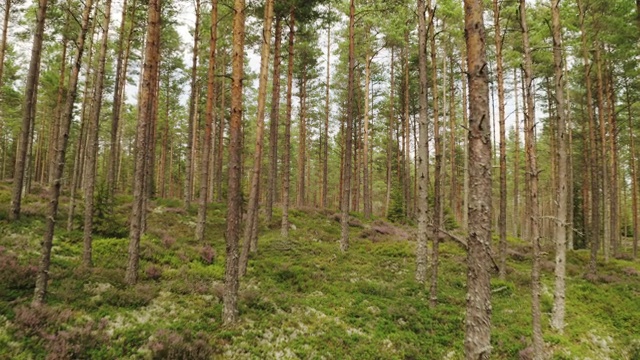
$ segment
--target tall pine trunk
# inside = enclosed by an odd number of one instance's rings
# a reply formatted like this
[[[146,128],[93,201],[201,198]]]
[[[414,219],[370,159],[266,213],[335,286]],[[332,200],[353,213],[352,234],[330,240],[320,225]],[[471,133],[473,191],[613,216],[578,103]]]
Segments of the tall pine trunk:
[[[290,182],[290,156],[291,146],[290,142],[291,132],[292,106],[293,73],[294,63],[294,49],[295,27],[295,17],[294,6],[290,8],[289,28],[289,42],[287,78],[287,96],[285,126],[284,151],[283,160],[282,199],[282,208],[281,235],[284,239],[288,239],[289,229],[289,222],[288,218],[289,214]]]
[[[237,303],[239,282],[238,273],[238,242],[240,231],[242,197],[241,192],[241,149],[242,128],[241,130],[243,96],[242,89],[244,53],[245,19],[245,0],[235,0],[234,5],[233,32],[232,61],[231,110],[229,138],[230,138],[229,149],[228,194],[227,224],[225,236],[226,243],[225,287],[224,291],[222,319],[224,325],[232,324],[237,321],[238,313]]]
[[[132,212],[130,220],[130,240],[128,252],[128,262],[125,277],[125,282],[130,285],[136,284],[138,277],[140,240],[146,215],[145,202],[146,195],[145,188],[147,168],[147,154],[150,148],[148,133],[148,128],[151,122],[153,104],[156,93],[157,72],[159,60],[160,20],[160,0],[150,0],[148,6],[148,19],[144,61],[141,85],[138,119],[136,131],[135,170],[133,188],[133,195]]]
[[[420,90],[419,95],[419,134],[418,169],[418,224],[416,258],[416,272],[415,277],[417,282],[423,284],[426,282],[428,257],[428,190],[429,182],[428,159],[428,96],[427,91],[428,87],[427,72],[427,40],[426,9],[425,0],[418,0],[417,4],[418,8],[419,32],[419,43],[418,50]]]
[[[108,39],[111,9],[111,0],[106,0],[102,28],[103,32],[96,76],[93,99],[93,107],[88,130],[87,147],[87,158],[85,164],[86,168],[85,173],[84,224],[83,243],[84,243],[83,260],[83,265],[87,267],[92,267],[92,244],[94,201],[94,195],[96,182],[98,143],[98,139],[100,123],[100,114],[102,106],[103,90],[105,67],[107,53]]]
[[[486,37],[483,18],[483,3],[479,0],[465,0],[465,32],[467,55],[467,70],[469,85],[468,163],[469,181],[468,208],[468,247],[467,262],[468,266],[467,281],[467,297],[464,347],[466,360],[482,360],[489,359],[491,351],[491,289],[490,278],[491,258],[491,190],[492,186],[491,173],[491,138],[489,112],[488,77],[488,65],[486,59]]]
[[[433,107],[434,139],[435,155],[434,184],[434,210],[432,216],[433,235],[432,244],[432,268],[430,294],[430,306],[434,308],[437,303],[438,269],[439,259],[439,244],[441,236],[441,229],[443,222],[443,171],[442,173],[443,153],[442,138],[440,130],[439,100],[437,55],[436,51],[435,34],[435,7],[432,7],[432,0],[427,0],[427,6],[430,12],[429,36],[431,65],[432,69],[431,74],[432,97]]]
[[[533,248],[531,278],[532,306],[532,319],[533,359],[539,360],[543,358],[544,343],[542,336],[540,300],[541,296],[540,267],[541,260],[540,239],[540,214],[538,194],[538,182],[539,174],[537,164],[535,129],[535,110],[534,106],[533,69],[528,26],[526,15],[526,5],[525,0],[520,0],[520,19],[524,57],[524,72],[526,105],[525,120],[526,134],[529,140],[527,149],[528,169],[530,181],[529,187],[530,209],[530,240]]]
[[[266,101],[271,40],[271,33],[273,14],[274,0],[267,0],[265,6],[262,49],[261,50],[261,62],[259,82],[256,139],[253,170],[251,174],[251,180],[249,202],[247,209],[247,214],[244,231],[244,240],[240,260],[239,270],[240,276],[245,275],[248,261],[249,250],[257,251],[257,235],[258,213],[260,190],[260,177],[262,165],[262,159],[264,131],[264,124]]]
[[[278,165],[278,138],[279,120],[280,98],[280,77],[281,55],[282,29],[282,22],[280,17],[277,17],[275,23],[274,55],[272,76],[273,80],[272,85],[272,92],[269,128],[269,170],[267,184],[267,190],[265,208],[265,215],[267,224],[271,224],[273,211],[273,205],[276,194],[276,184]]]
[[[189,100],[189,107],[188,130],[187,141],[186,158],[185,175],[184,192],[183,196],[185,209],[189,209],[193,196],[192,191],[194,183],[193,179],[194,175],[194,148],[195,138],[194,134],[196,125],[197,113],[197,99],[198,95],[197,69],[199,46],[200,4],[200,0],[195,0],[196,7],[195,12],[196,16],[195,21],[194,38],[192,54],[191,81],[191,94]]]
[[[37,105],[35,96],[37,91],[43,40],[45,22],[48,0],[40,0],[36,14],[36,25],[34,33],[31,56],[25,89],[22,119],[19,139],[16,151],[16,161],[14,169],[12,195],[9,216],[9,220],[16,220],[20,217],[22,196],[25,177],[26,160],[28,147],[30,130],[34,121],[35,109]]]
[[[506,149],[505,110],[505,101],[504,78],[502,49],[503,45],[502,32],[500,24],[501,18],[501,12],[500,5],[498,0],[493,0],[494,26],[494,31],[496,50],[498,98],[498,107],[500,143],[500,155],[499,159],[500,167],[500,184],[499,213],[498,221],[499,243],[499,276],[502,281],[506,276],[506,254],[507,250],[506,229],[507,208]]]
[[[211,6],[211,20],[207,82],[207,94],[205,116],[206,125],[205,126],[205,136],[203,144],[200,187],[198,211],[196,226],[196,239],[201,242],[204,241],[208,195],[209,171],[210,159],[212,144],[212,139],[215,135],[212,132],[214,116],[216,55],[217,37],[218,9],[218,0],[213,0]]]
[[[344,136],[345,140],[344,167],[343,176],[343,190],[341,196],[341,233],[340,248],[342,252],[346,252],[349,247],[349,209],[351,186],[352,154],[352,134],[354,115],[354,89],[355,85],[354,81],[355,61],[355,41],[354,37],[355,29],[355,5],[354,0],[350,0],[349,15],[349,44],[348,61],[347,106],[346,123]]]
[[[564,331],[565,303],[566,249],[568,196],[568,186],[567,173],[568,169],[567,150],[567,134],[564,92],[564,60],[562,52],[561,29],[559,0],[552,0],[551,4],[553,47],[555,91],[557,127],[556,147],[558,163],[557,177],[558,181],[557,198],[557,217],[554,229],[554,235],[556,247],[555,264],[555,284],[553,314],[550,325],[560,333]]]
[[[73,64],[72,72],[69,81],[68,92],[60,125],[58,142],[55,157],[51,158],[53,163],[51,169],[55,168],[53,180],[49,185],[49,204],[47,212],[45,227],[45,231],[41,245],[42,246],[41,257],[37,271],[35,288],[34,293],[33,304],[38,305],[44,303],[47,292],[49,273],[54,232],[58,208],[61,185],[65,162],[65,155],[68,142],[70,125],[73,115],[73,109],[77,92],[77,86],[79,74],[82,63],[82,57],[84,49],[84,45],[89,26],[89,22],[92,6],[92,0],[86,0],[83,12],[80,32],[76,41],[77,51]]]
[[[328,139],[328,135],[330,112],[330,68],[331,46],[331,23],[329,20],[327,31],[327,52],[326,71],[325,98],[325,114],[323,134],[322,164],[322,190],[321,194],[322,204],[322,208],[326,209],[328,204],[328,147],[329,143]],[[331,3],[329,2],[328,12],[331,13]]]

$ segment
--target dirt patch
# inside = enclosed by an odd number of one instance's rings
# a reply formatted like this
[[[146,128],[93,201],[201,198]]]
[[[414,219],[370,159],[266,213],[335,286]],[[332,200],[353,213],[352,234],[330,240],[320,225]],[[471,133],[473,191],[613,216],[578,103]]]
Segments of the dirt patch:
[[[399,240],[407,240],[410,238],[410,234],[402,228],[397,227],[392,224],[380,220],[376,220],[368,227],[364,229],[361,233],[361,238],[365,238],[374,241],[380,241],[386,238],[393,238]]]

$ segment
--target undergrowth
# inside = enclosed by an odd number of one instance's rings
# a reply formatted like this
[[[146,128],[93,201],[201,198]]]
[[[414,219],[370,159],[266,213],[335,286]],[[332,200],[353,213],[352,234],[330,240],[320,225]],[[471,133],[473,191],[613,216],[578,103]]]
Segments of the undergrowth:
[[[93,243],[94,268],[88,271],[79,268],[82,248],[81,233],[58,229],[54,242],[50,289],[46,307],[30,306],[43,227],[42,214],[30,214],[11,224],[5,219],[6,209],[0,208],[0,358],[185,359],[272,359],[462,359],[463,352],[466,286],[465,252],[456,243],[441,243],[438,306],[429,308],[429,288],[414,282],[415,244],[411,228],[392,225],[379,219],[372,223],[356,215],[351,226],[351,247],[347,253],[341,253],[338,244],[340,229],[332,213],[308,209],[292,210],[290,239],[282,240],[278,226],[261,224],[258,252],[251,255],[247,275],[242,279],[239,295],[240,322],[234,326],[221,326],[221,315],[225,258],[224,229],[224,207],[214,203],[210,207],[205,244],[194,240],[194,212],[182,210],[178,201],[156,200],[148,220],[149,231],[141,241],[140,283],[130,288],[124,282],[128,242],[126,238],[127,199],[122,198],[103,215],[117,221],[104,222]],[[552,309],[553,272],[544,266],[542,304],[545,341],[549,356],[555,359],[640,359],[640,264],[629,260],[614,260],[599,264],[599,275],[595,279],[583,277],[589,254],[581,249],[568,254],[567,327],[563,335],[553,332],[548,325]],[[530,344],[530,260],[527,243],[511,238],[506,281],[492,280],[493,305],[492,354],[493,359],[518,359]],[[551,250],[545,262],[554,261]]]

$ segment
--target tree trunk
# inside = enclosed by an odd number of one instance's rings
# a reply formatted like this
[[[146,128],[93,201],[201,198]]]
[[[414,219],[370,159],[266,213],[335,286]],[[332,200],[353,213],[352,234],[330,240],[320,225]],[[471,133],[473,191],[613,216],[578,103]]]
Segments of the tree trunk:
[[[418,173],[418,224],[416,258],[416,271],[415,278],[418,283],[422,284],[426,283],[428,258],[428,238],[427,234],[428,228],[428,190],[429,182],[428,159],[428,96],[427,92],[428,88],[427,69],[427,40],[426,11],[425,0],[418,0],[417,5],[418,6],[419,32],[419,43],[418,50],[420,90],[419,96],[419,130]]]
[[[43,304],[46,296],[49,276],[49,271],[55,224],[57,215],[59,200],[60,189],[62,184],[62,179],[65,162],[65,155],[68,142],[70,125],[73,114],[73,109],[77,92],[77,84],[82,61],[85,40],[88,30],[92,4],[92,0],[86,0],[83,12],[80,32],[76,41],[77,51],[73,64],[72,73],[69,80],[68,94],[66,100],[63,115],[61,119],[56,155],[52,158],[52,162],[55,163],[55,172],[53,177],[53,181],[49,185],[49,204],[46,219],[45,231],[42,242],[42,251],[37,273],[33,302],[34,305],[38,305]],[[40,13],[40,10],[45,10],[46,4],[46,0],[43,5],[42,1],[39,9],[38,20],[44,21],[44,13]],[[42,44],[34,42],[34,46]]]
[[[276,184],[278,165],[278,135],[279,121],[280,95],[280,78],[281,52],[282,29],[281,18],[277,17],[275,23],[274,55],[272,76],[273,80],[272,87],[272,93],[270,119],[269,128],[269,162],[270,160],[265,208],[265,215],[267,224],[272,223],[273,205],[274,199],[276,196]]]
[[[385,211],[385,215],[389,216],[392,180],[392,145],[394,136],[393,131],[395,125],[394,116],[395,118],[394,109],[394,92],[395,88],[394,67],[394,48],[389,49],[391,53],[390,72],[389,109],[389,117],[387,141],[386,168],[386,190]]]
[[[600,136],[599,162],[598,174],[598,178],[602,191],[601,196],[597,197],[597,203],[599,207],[602,203],[603,219],[603,232],[602,243],[605,263],[609,261],[611,247],[610,210],[609,206],[607,206],[610,202],[610,195],[611,187],[609,183],[607,147],[605,109],[606,107],[604,97],[604,85],[600,44],[595,44],[595,50],[597,93],[598,121]]]
[[[598,161],[595,130],[595,121],[593,111],[593,101],[591,85],[591,66],[589,63],[589,48],[587,44],[586,31],[584,27],[585,15],[585,6],[582,2],[582,0],[578,0],[580,31],[581,32],[583,64],[585,71],[585,80],[587,107],[589,130],[589,162],[591,189],[590,212],[591,218],[589,226],[586,232],[587,238],[590,242],[591,248],[589,267],[588,271],[592,275],[596,275],[596,263],[599,244],[600,231],[599,192],[599,188],[597,179],[598,165]]]
[[[368,156],[369,150],[369,109],[370,105],[369,98],[370,93],[371,65],[372,57],[368,48],[365,57],[364,105],[364,135],[363,133],[364,140],[362,156],[363,156],[363,193],[364,217],[368,219],[371,217],[372,213],[371,194],[369,192],[369,173],[368,169],[369,160]]]
[[[299,99],[300,103],[299,110],[300,121],[299,126],[298,149],[298,164],[297,199],[296,203],[298,208],[303,207],[306,203],[306,186],[305,182],[306,178],[306,120],[307,108],[306,104],[307,96],[307,80],[306,67],[303,63],[301,78],[299,82]]]
[[[239,282],[238,275],[238,243],[240,228],[242,199],[241,192],[241,144],[242,132],[241,125],[243,106],[242,87],[244,54],[245,18],[245,0],[235,0],[234,5],[232,58],[232,81],[231,104],[229,158],[228,201],[226,239],[226,252],[225,283],[222,318],[223,324],[228,325],[237,321],[238,313],[237,303]]]
[[[184,207],[188,210],[191,204],[193,194],[192,191],[194,183],[193,179],[194,173],[194,166],[195,160],[193,154],[195,125],[198,111],[197,106],[197,89],[198,85],[197,78],[198,49],[199,41],[200,0],[195,0],[196,7],[195,12],[195,19],[194,40],[192,54],[191,83],[191,95],[189,101],[189,107],[188,130],[186,156],[186,162],[184,190]],[[213,23],[212,27],[218,25]]]
[[[519,102],[518,85],[519,83],[516,69],[514,67],[513,76],[515,97],[514,95],[515,103],[515,131],[514,148],[513,192],[513,202],[514,206],[513,215],[514,228],[513,231],[515,237],[520,237],[521,233],[521,225],[522,220],[519,202],[520,195],[519,191],[520,159],[520,133]]]
[[[491,317],[491,287],[490,283],[491,253],[491,166],[491,136],[489,120],[488,79],[488,68],[486,60],[485,33],[483,18],[483,3],[478,0],[465,0],[465,31],[467,54],[467,66],[469,85],[469,100],[470,107],[468,128],[469,192],[468,215],[468,246],[467,303],[466,307],[465,354],[467,360],[480,360],[489,359],[491,351],[490,333]]]
[[[430,292],[430,306],[434,308],[437,303],[438,270],[439,258],[439,243],[441,235],[440,230],[443,223],[443,211],[442,170],[443,155],[442,152],[442,137],[440,131],[439,100],[437,55],[436,51],[435,34],[435,7],[432,7],[432,0],[427,0],[427,6],[430,12],[429,38],[430,42],[430,53],[432,70],[431,73],[433,112],[434,134],[435,159],[434,180],[434,211],[432,215],[433,238],[432,241],[432,274]]]
[[[410,98],[409,55],[410,40],[409,39],[409,32],[405,31],[404,57],[403,61],[404,69],[404,78],[403,119],[402,128],[403,150],[401,156],[399,158],[399,164],[402,168],[402,180],[404,195],[405,215],[408,219],[412,217],[411,205],[410,176],[410,133],[409,129],[410,115],[410,108],[409,110]]]
[[[609,145],[610,160],[609,158],[611,179],[610,190],[610,217],[611,241],[613,254],[614,258],[619,256],[620,240],[620,232],[621,226],[619,212],[618,166],[618,139],[617,114],[615,108],[615,93],[613,89],[613,74],[610,69],[607,84],[607,98],[609,111],[608,114],[610,140]]]
[[[551,4],[554,68],[555,91],[557,126],[556,148],[558,163],[557,177],[558,181],[557,196],[557,218],[555,222],[554,235],[556,247],[555,266],[555,285],[553,315],[550,325],[560,333],[564,331],[565,304],[566,248],[568,195],[567,166],[567,134],[564,92],[564,61],[562,50],[560,12],[559,4],[560,0],[552,0]]]
[[[105,67],[107,53],[108,37],[111,9],[111,0],[106,0],[104,11],[104,17],[102,27],[103,32],[96,76],[93,99],[93,106],[89,124],[87,144],[87,159],[85,163],[86,168],[85,173],[84,224],[83,243],[84,243],[83,260],[84,267],[92,267],[92,244],[94,201],[94,194],[96,179],[98,144],[98,140],[100,121],[100,115],[102,104]]]
[[[323,179],[322,184],[322,193],[321,197],[322,201],[322,208],[326,209],[328,204],[328,143],[329,145],[328,137],[328,133],[330,113],[330,66],[331,44],[331,23],[329,21],[327,31],[327,51],[326,72],[327,70],[325,89],[325,113],[323,137],[324,142],[322,152],[323,159],[322,164]],[[331,13],[331,2],[328,3],[328,12]]]
[[[37,105],[35,99],[38,84],[44,29],[48,0],[39,0],[39,3],[36,15],[36,26],[33,39],[33,43],[29,68],[25,89],[23,110],[20,134],[16,151],[16,161],[14,170],[12,196],[9,217],[10,220],[16,220],[20,217],[23,188],[25,177],[26,160],[27,154],[30,130],[34,121],[34,110]]]
[[[341,209],[342,213],[341,222],[341,235],[340,248],[343,253],[347,251],[349,246],[349,211],[351,179],[352,157],[352,134],[354,115],[354,96],[355,48],[354,34],[355,32],[355,5],[354,0],[350,0],[349,21],[349,29],[348,78],[347,89],[348,93],[347,98],[347,108],[345,132],[345,147],[343,181],[343,189],[341,201]]]
[[[222,200],[222,175],[223,162],[224,136],[226,112],[226,108],[225,101],[226,97],[225,82],[225,76],[220,79],[220,95],[219,122],[217,147],[218,145],[216,164],[216,189],[217,199],[220,203]],[[224,53],[222,53],[222,66],[221,73],[226,74],[226,66]]]
[[[531,277],[532,307],[533,359],[540,360],[543,358],[544,348],[544,343],[542,335],[540,299],[541,295],[540,268],[541,255],[540,244],[540,221],[538,191],[538,182],[539,174],[537,164],[537,160],[535,134],[535,119],[534,96],[531,49],[529,41],[529,34],[526,13],[526,5],[525,0],[520,0],[520,17],[524,55],[524,67],[525,93],[527,105],[527,110],[525,113],[526,129],[526,133],[529,139],[527,150],[528,164],[528,170],[530,179],[529,196],[531,200],[530,217],[530,227],[531,243],[533,248]]]
[[[493,0],[494,30],[496,50],[497,74],[499,123],[500,141],[500,155],[499,159],[500,167],[500,188],[499,211],[498,225],[499,239],[499,278],[504,281],[506,277],[506,263],[507,241],[506,237],[507,199],[507,186],[506,149],[505,110],[505,100],[504,79],[503,60],[502,49],[503,45],[502,32],[500,24],[501,18],[501,5],[498,0]]]
[[[212,143],[212,138],[215,136],[212,131],[214,116],[216,56],[217,36],[218,10],[218,0],[212,0],[209,53],[207,83],[207,94],[205,119],[206,123],[205,128],[205,137],[203,142],[200,189],[198,211],[196,227],[196,239],[200,242],[204,242],[204,237],[206,221],[207,204],[208,200],[207,195],[207,190],[209,181],[209,167]]]
[[[6,49],[8,30],[8,26],[12,3],[13,0],[5,0],[4,15],[3,19],[2,32],[2,37],[0,43],[0,86],[2,86],[3,82],[4,64]],[[63,57],[63,64],[64,62],[64,55]],[[66,47],[63,48],[66,50]]]
[[[154,100],[157,70],[159,61],[160,15],[160,0],[150,0],[148,6],[148,20],[144,61],[142,77],[137,128],[136,134],[135,169],[135,180],[133,186],[133,197],[132,212],[130,220],[130,240],[128,254],[128,262],[125,277],[125,282],[130,285],[136,284],[138,278],[139,256],[140,239],[146,210],[144,206],[146,196],[145,189],[147,166],[147,153],[150,148],[147,129],[152,121],[151,117]]]
[[[630,163],[632,187],[632,212],[633,234],[633,258],[636,259],[637,255],[638,239],[640,236],[639,232],[638,213],[638,191],[636,163],[636,159],[635,142],[633,130],[632,102],[630,96],[630,85],[627,79],[625,85],[625,92],[627,113],[629,129],[630,147]]]
[[[266,102],[269,64],[271,41],[271,34],[273,14],[274,0],[267,0],[265,6],[263,34],[262,38],[261,61],[258,95],[256,141],[253,171],[251,175],[251,180],[249,202],[247,210],[247,218],[244,231],[244,241],[241,254],[239,272],[240,276],[245,275],[248,261],[249,250],[257,251],[257,234],[258,212],[260,192],[260,177],[262,165],[262,158],[264,131],[264,122]]]
[[[127,0],[124,0],[121,16],[121,21],[118,40],[118,53],[116,62],[115,81],[115,85],[111,118],[112,121],[111,126],[110,151],[107,179],[108,195],[111,200],[117,187],[118,178],[117,173],[117,167],[119,156],[119,146],[118,135],[121,130],[120,123],[122,104],[124,100],[124,96],[127,74],[128,62],[134,28],[133,23],[135,9],[137,4],[136,0],[132,4],[130,14],[127,10]],[[127,16],[129,16],[131,23],[127,31]]]
[[[294,65],[294,48],[295,26],[295,19],[294,6],[290,8],[289,30],[289,39],[287,86],[287,102],[286,107],[285,130],[283,164],[282,206],[281,236],[286,240],[288,239],[289,229],[289,223],[288,219],[289,213],[290,165],[290,144],[291,130],[292,108],[293,69]]]

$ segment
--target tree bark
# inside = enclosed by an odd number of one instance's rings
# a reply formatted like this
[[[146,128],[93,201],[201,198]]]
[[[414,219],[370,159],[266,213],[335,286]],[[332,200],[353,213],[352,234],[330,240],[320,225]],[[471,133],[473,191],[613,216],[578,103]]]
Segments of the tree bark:
[[[480,360],[489,359],[491,351],[491,291],[490,287],[491,249],[491,136],[489,118],[488,79],[488,65],[486,59],[486,37],[483,18],[483,3],[479,0],[465,0],[465,32],[467,55],[467,66],[469,86],[469,100],[470,108],[468,129],[469,192],[468,215],[468,247],[467,262],[468,266],[467,281],[467,297],[464,346],[466,360]]]
[[[86,0],[83,12],[80,32],[76,41],[77,51],[73,64],[72,72],[69,81],[69,86],[63,114],[60,125],[59,137],[55,157],[51,159],[55,164],[55,172],[53,177],[53,181],[49,185],[49,203],[46,220],[45,231],[42,242],[41,257],[38,268],[34,293],[33,304],[38,305],[44,303],[47,292],[51,254],[53,242],[54,231],[58,208],[60,191],[65,161],[65,155],[68,142],[70,125],[73,114],[73,109],[77,92],[77,84],[82,61],[85,40],[89,26],[89,21],[92,5],[92,0]],[[44,13],[38,13],[38,19],[44,21]],[[42,1],[39,10],[45,10],[46,4],[46,0],[43,8]],[[34,40],[34,46],[37,44]]]
[[[515,99],[515,131],[514,148],[513,193],[513,202],[514,206],[513,215],[514,228],[513,231],[515,237],[520,237],[521,233],[521,225],[522,220],[519,202],[520,195],[519,191],[520,163],[520,122],[519,113],[520,115],[519,102],[518,85],[519,83],[516,69],[514,68],[513,74]]]
[[[552,0],[551,4],[552,26],[555,88],[556,114],[557,128],[556,147],[558,163],[557,177],[558,181],[557,198],[557,218],[555,222],[554,235],[556,247],[555,264],[555,284],[553,312],[551,326],[560,333],[564,331],[565,305],[566,249],[567,222],[568,195],[567,166],[567,134],[564,92],[564,60],[562,52],[560,10],[559,6],[560,0]]]
[[[429,182],[428,159],[428,105],[427,54],[427,40],[426,11],[425,0],[418,0],[417,4],[418,8],[419,32],[419,43],[418,50],[420,90],[419,97],[419,138],[418,165],[418,224],[416,258],[416,271],[415,278],[418,283],[422,284],[426,283],[428,258],[428,190]]]
[[[630,96],[630,85],[627,79],[625,85],[625,93],[627,113],[627,118],[629,127],[630,149],[630,161],[632,188],[632,213],[633,235],[633,258],[636,260],[637,256],[638,239],[640,236],[639,232],[638,213],[638,192],[636,160],[635,142],[633,128],[632,104]]]
[[[307,105],[306,106],[307,98],[307,68],[303,63],[301,72],[302,72],[299,84],[299,99],[300,103],[299,108],[299,112],[300,120],[299,125],[298,148],[298,154],[297,156],[298,160],[297,199],[296,203],[298,208],[302,207],[306,205],[306,147]]]
[[[598,161],[595,130],[595,121],[593,111],[593,101],[591,81],[591,66],[589,63],[589,48],[587,44],[587,37],[585,26],[585,6],[581,0],[578,1],[580,30],[581,34],[583,65],[585,70],[586,104],[588,116],[589,134],[589,156],[590,182],[591,186],[590,193],[590,214],[591,216],[590,223],[586,232],[587,238],[590,242],[591,248],[589,267],[588,271],[592,275],[596,274],[596,266],[597,254],[599,246],[600,230],[599,193],[599,188],[597,179],[598,165]]]
[[[369,109],[370,105],[369,98],[370,93],[371,65],[372,57],[370,53],[370,49],[367,49],[365,56],[364,106],[364,118],[363,149],[362,153],[363,159],[363,193],[364,217],[368,219],[372,216],[372,212],[371,195],[369,191],[369,174],[368,167],[369,160],[368,156],[369,150]]]
[[[347,251],[349,247],[349,211],[352,162],[352,134],[354,115],[354,95],[355,47],[354,35],[355,31],[355,5],[354,0],[350,0],[349,15],[349,31],[348,74],[347,93],[347,108],[345,132],[345,147],[343,181],[343,188],[341,202],[341,209],[342,213],[341,222],[341,233],[340,248],[343,253]]]
[[[385,215],[389,217],[389,210],[391,194],[392,178],[392,151],[393,147],[392,145],[394,136],[393,131],[395,125],[394,116],[395,118],[394,109],[394,92],[395,88],[394,65],[394,48],[389,49],[391,53],[390,68],[389,112],[389,118],[387,139],[386,170],[386,190],[385,211]]]
[[[184,207],[188,210],[191,204],[193,193],[192,195],[194,166],[195,160],[193,154],[194,142],[195,138],[194,134],[197,115],[197,89],[198,85],[197,78],[198,49],[199,41],[200,0],[195,0],[196,7],[195,12],[195,19],[194,40],[192,54],[191,83],[191,95],[189,101],[189,107],[188,130],[186,156],[184,192]]]
[[[150,0],[148,6],[148,19],[144,60],[136,135],[135,168],[135,180],[133,186],[133,200],[130,224],[130,240],[128,252],[128,262],[125,277],[125,282],[130,285],[136,284],[138,277],[140,239],[146,210],[144,206],[146,196],[145,189],[147,166],[147,153],[150,148],[148,136],[148,128],[152,120],[151,118],[156,86],[156,78],[159,59],[160,18],[160,0]]]
[[[23,111],[20,134],[16,151],[16,161],[14,170],[12,194],[9,216],[9,220],[16,220],[20,218],[22,196],[25,177],[26,160],[28,147],[30,130],[34,121],[34,110],[37,105],[35,99],[38,84],[44,29],[48,0],[40,0],[36,14],[36,27],[34,33],[29,69],[25,87]]]
[[[618,152],[618,142],[617,138],[618,134],[617,115],[615,108],[615,93],[613,89],[613,74],[611,70],[608,71],[607,91],[609,134],[609,152],[610,156],[609,160],[610,168],[609,173],[611,174],[610,195],[610,217],[611,241],[613,256],[618,258],[620,247],[620,235],[621,223],[619,213],[619,193],[618,174],[619,170],[618,161],[619,157]]]
[[[84,242],[83,259],[83,265],[86,267],[92,267],[92,241],[93,225],[94,203],[94,195],[96,179],[98,144],[98,140],[100,121],[100,115],[102,104],[105,67],[107,53],[108,39],[111,9],[111,0],[106,0],[102,28],[103,32],[102,37],[94,90],[92,112],[88,130],[86,167],[85,174],[84,223],[83,244]]]
[[[531,243],[533,248],[531,278],[532,304],[532,343],[534,360],[542,360],[544,351],[544,343],[542,335],[540,299],[541,295],[540,268],[541,255],[540,244],[540,214],[538,194],[538,183],[539,173],[537,165],[537,160],[535,134],[535,118],[532,57],[529,39],[529,33],[526,15],[526,5],[525,0],[520,0],[520,17],[524,55],[524,70],[525,92],[527,107],[525,114],[526,128],[526,133],[529,139],[527,150],[529,178],[530,176],[529,195],[531,200],[530,217],[530,227]]]
[[[258,99],[257,119],[256,140],[253,171],[251,175],[251,180],[249,201],[244,231],[244,241],[241,254],[239,272],[240,276],[245,275],[247,267],[249,250],[257,251],[257,234],[258,212],[260,192],[260,177],[262,165],[262,159],[264,131],[264,124],[267,90],[269,63],[271,44],[271,34],[273,14],[274,0],[267,0],[265,4],[264,21],[262,36],[261,63],[259,80]]]
[[[129,30],[127,35],[127,17],[128,13],[127,8],[128,4],[127,0],[124,0],[122,6],[121,21],[117,46],[118,52],[116,61],[115,80],[115,86],[113,98],[113,105],[111,117],[111,129],[109,165],[108,169],[107,178],[108,195],[111,200],[117,186],[117,163],[119,152],[118,134],[120,126],[121,107],[123,102],[126,79],[126,72],[133,28],[133,24],[129,25]],[[134,10],[131,10],[131,22],[133,22],[133,16]],[[136,1],[133,2],[132,9],[136,8]],[[126,37],[126,46],[125,43],[125,35]]]
[[[322,208],[326,209],[328,204],[328,146],[329,142],[328,139],[328,133],[330,113],[330,68],[331,46],[331,23],[329,21],[327,31],[327,54],[326,69],[325,100],[325,113],[323,137],[324,145],[323,143],[322,155],[323,159],[322,164],[323,181],[322,182],[322,193],[321,197],[322,201]],[[328,12],[331,13],[331,3],[330,1],[328,7]]]
[[[271,107],[269,129],[269,162],[270,160],[265,208],[265,215],[267,224],[272,223],[273,205],[276,194],[276,184],[278,165],[278,138],[279,120],[280,98],[280,77],[281,55],[282,29],[281,18],[276,17],[275,22],[274,55],[272,76],[273,80],[272,85],[272,90]]]
[[[214,116],[216,56],[217,36],[218,10],[218,0],[212,0],[211,11],[211,23],[210,34],[207,85],[207,95],[205,115],[205,137],[203,142],[200,189],[198,211],[196,227],[196,239],[200,242],[204,241],[208,195],[207,190],[209,181],[209,170],[212,140],[215,136],[212,132]]]
[[[427,6],[430,12],[429,38],[430,42],[430,52],[432,71],[431,70],[434,134],[435,159],[434,180],[434,209],[432,217],[433,238],[432,241],[432,272],[430,292],[430,306],[435,307],[437,303],[438,269],[439,259],[439,252],[440,230],[443,224],[443,185],[442,173],[443,154],[442,137],[440,131],[439,101],[437,56],[435,38],[435,14],[436,8],[432,6],[432,0],[427,0]]]
[[[239,282],[238,275],[238,242],[240,229],[242,197],[241,192],[241,142],[242,134],[241,123],[243,110],[242,105],[243,100],[242,87],[244,54],[245,18],[245,0],[234,0],[232,63],[232,86],[230,127],[228,197],[227,223],[226,234],[226,244],[225,288],[224,290],[222,320],[225,325],[231,324],[237,321],[238,315],[237,303]]]
[[[506,235],[507,201],[507,189],[506,146],[505,113],[505,100],[504,79],[503,60],[502,49],[503,45],[502,32],[500,24],[501,20],[501,5],[498,0],[493,0],[494,27],[494,31],[496,50],[496,57],[498,96],[498,108],[500,143],[500,155],[499,159],[500,167],[500,184],[499,213],[498,223],[499,241],[499,278],[504,281],[506,277],[506,262],[507,242]]]
[[[287,87],[287,102],[286,107],[285,130],[283,164],[282,206],[281,236],[286,240],[289,234],[289,225],[288,214],[289,210],[290,170],[290,151],[292,108],[293,69],[294,65],[294,49],[295,27],[295,15],[293,5],[290,10],[289,29],[289,39],[288,43],[289,49],[288,54]]]

